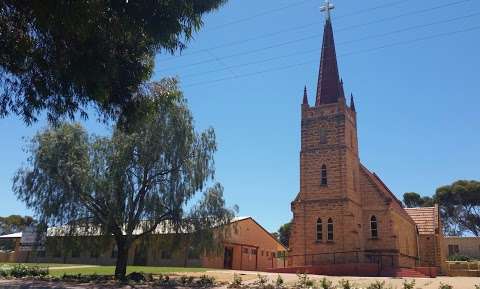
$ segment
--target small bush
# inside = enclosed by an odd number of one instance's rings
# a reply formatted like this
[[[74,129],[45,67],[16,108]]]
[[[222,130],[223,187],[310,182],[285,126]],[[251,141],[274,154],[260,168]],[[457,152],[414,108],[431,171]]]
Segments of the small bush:
[[[448,261],[470,261],[471,259],[470,257],[461,255],[452,255],[447,258]]]
[[[130,281],[137,283],[141,283],[146,281],[146,279],[143,273],[136,272],[132,272],[126,276],[127,280]]]
[[[202,287],[209,287],[213,286],[215,282],[215,278],[210,276],[204,275],[202,275],[198,281],[197,279],[197,285],[201,286]]]
[[[320,281],[320,285],[319,283],[320,288],[325,289],[335,289],[335,287],[332,282],[332,281],[329,280],[324,277]]]
[[[231,288],[240,288],[242,286],[242,282],[243,282],[242,278],[239,274],[235,273],[234,272],[233,280],[229,285],[228,287]]]
[[[387,288],[385,286],[385,281],[377,281],[379,280],[375,281],[375,282],[370,284],[367,288],[368,289],[383,289]]]
[[[308,275],[304,273],[302,274],[297,274],[298,280],[296,286],[300,288],[304,288],[313,287],[313,281],[309,279]]]
[[[343,289],[354,289],[355,287],[353,283],[349,283],[351,282],[349,280],[345,280],[343,279],[338,282],[339,283],[339,287]]]
[[[28,266],[21,264],[15,264],[9,271],[8,275],[9,275],[16,278],[27,277],[43,277],[47,275],[48,275],[48,268],[41,268],[37,266]]]
[[[453,289],[453,286],[445,283],[440,282],[440,284],[439,289]]]
[[[414,289],[415,287],[415,280],[413,280],[409,282],[408,280],[404,280],[403,284],[401,285],[403,285],[403,289]]]
[[[280,274],[279,273],[276,279],[275,284],[276,288],[283,288],[284,284],[284,281]]]
[[[179,281],[182,286],[191,285],[193,282],[194,278],[195,277],[191,276],[182,275],[179,280]]]
[[[255,283],[259,288],[265,288],[265,286],[268,282],[267,276],[263,275],[257,274],[257,279]]]

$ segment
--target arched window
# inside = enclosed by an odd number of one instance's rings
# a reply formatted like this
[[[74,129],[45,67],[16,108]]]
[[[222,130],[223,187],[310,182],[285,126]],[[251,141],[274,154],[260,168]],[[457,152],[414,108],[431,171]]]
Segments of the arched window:
[[[371,232],[371,236],[373,239],[377,239],[378,237],[378,231],[377,220],[375,216],[372,216],[370,222]]]
[[[317,241],[322,241],[323,233],[323,226],[321,218],[318,218],[317,220],[316,227],[316,231],[317,235],[316,237]]]
[[[330,217],[328,220],[327,227],[327,240],[329,241],[333,241],[334,237],[334,228],[333,221]]]
[[[326,165],[322,165],[321,170],[321,184],[322,186],[326,186],[328,184],[327,173],[327,169]]]

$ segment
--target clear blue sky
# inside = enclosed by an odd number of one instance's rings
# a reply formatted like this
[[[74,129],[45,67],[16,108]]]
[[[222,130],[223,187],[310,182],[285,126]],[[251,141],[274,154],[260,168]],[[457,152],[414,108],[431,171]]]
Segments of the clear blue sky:
[[[353,92],[356,98],[361,161],[371,170],[377,173],[399,198],[405,191],[415,191],[425,195],[432,195],[437,187],[461,179],[480,179],[480,123],[479,119],[480,97],[479,90],[480,4],[479,0],[428,0],[416,1],[372,0],[366,1],[336,0],[332,17],[341,76],[344,80],[346,92]],[[300,107],[304,84],[308,88],[311,104],[315,91],[324,19],[319,10],[322,0],[231,0],[224,7],[205,18],[205,25],[181,56],[157,56],[155,79],[175,74],[179,76],[199,128],[215,127],[219,148],[216,158],[217,178],[224,186],[227,203],[240,205],[240,214],[253,216],[268,229],[272,231],[291,219],[290,204],[299,190]],[[1,194],[0,215],[30,213],[21,202],[17,201],[11,190],[13,173],[26,161],[23,137],[31,137],[36,130],[47,125],[42,121],[28,128],[16,117],[0,119],[1,140],[0,190]],[[105,133],[105,129],[93,119],[85,124],[91,132]],[[446,34],[440,38],[430,36]]]

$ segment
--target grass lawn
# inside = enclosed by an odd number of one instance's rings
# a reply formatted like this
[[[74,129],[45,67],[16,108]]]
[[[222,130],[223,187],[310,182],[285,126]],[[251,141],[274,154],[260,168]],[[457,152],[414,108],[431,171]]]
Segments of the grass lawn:
[[[113,275],[115,270],[115,266],[104,266],[84,264],[73,264],[51,263],[0,263],[0,267],[11,267],[17,264],[23,264],[29,266],[49,267],[49,274],[53,276],[61,276],[64,274],[75,274],[90,275],[94,274],[101,275]],[[162,267],[140,266],[127,266],[127,274],[133,272],[140,272],[156,274],[175,273],[198,273],[205,272],[213,269],[202,268],[180,267]]]
[[[113,275],[115,270],[115,266],[97,266],[93,267],[77,268],[66,269],[59,269],[51,268],[49,273],[53,276],[61,276],[64,274],[76,274],[89,275],[93,274],[102,275]],[[196,272],[205,272],[212,269],[200,268],[176,267],[161,267],[139,266],[127,266],[127,274],[133,272],[140,272],[156,274],[173,273]],[[58,263],[56,266],[60,266]]]

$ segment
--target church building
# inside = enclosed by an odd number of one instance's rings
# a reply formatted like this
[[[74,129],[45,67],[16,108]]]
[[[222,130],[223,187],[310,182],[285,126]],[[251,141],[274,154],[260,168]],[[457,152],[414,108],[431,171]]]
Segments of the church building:
[[[442,257],[441,252],[442,232],[437,208],[419,208],[408,210],[404,209],[402,204],[376,174],[368,170],[360,161],[357,134],[357,111],[352,94],[347,105],[343,82],[339,75],[330,10],[334,7],[327,0],[325,6],[321,8],[327,15],[325,23],[317,88],[314,104],[310,105],[305,87],[301,109],[300,191],[291,205],[293,217],[289,256],[289,266],[294,267],[327,265],[331,270],[335,265],[356,264],[375,264],[383,269],[433,267],[440,269]]]

